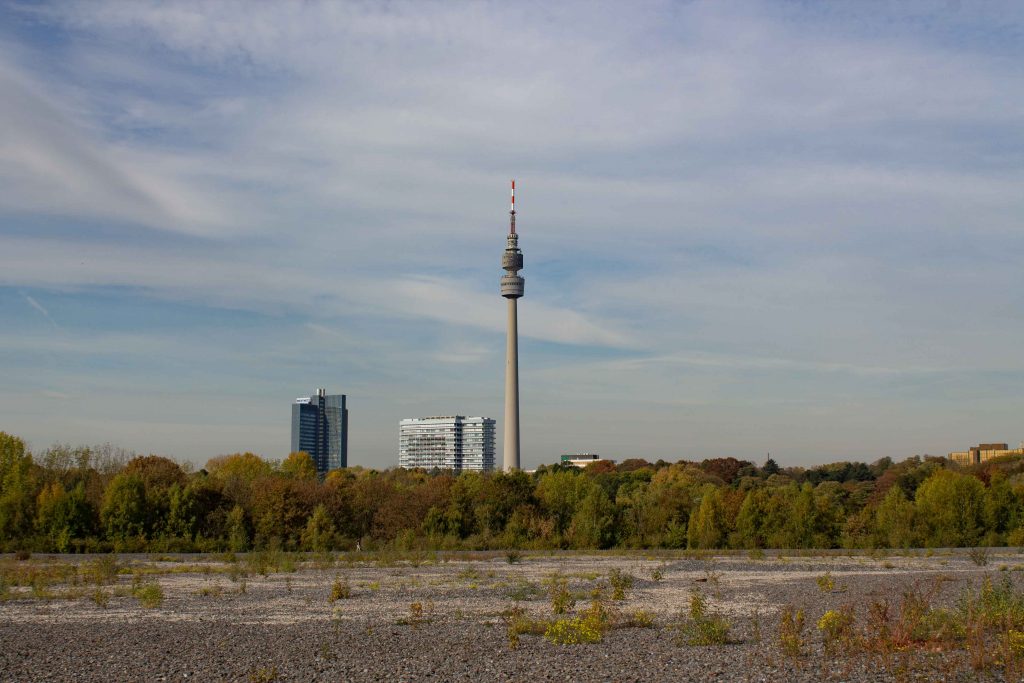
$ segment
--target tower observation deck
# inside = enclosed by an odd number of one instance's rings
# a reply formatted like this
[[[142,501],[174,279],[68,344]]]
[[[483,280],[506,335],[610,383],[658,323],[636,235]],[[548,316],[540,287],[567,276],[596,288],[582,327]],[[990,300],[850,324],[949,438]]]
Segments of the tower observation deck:
[[[513,179],[511,190],[510,227],[505,250],[502,256],[502,268],[507,272],[501,277],[500,284],[501,296],[507,299],[507,340],[503,453],[503,469],[507,471],[520,469],[518,353],[517,300],[523,296],[525,280],[517,273],[523,266],[523,256],[518,246],[514,191],[516,183]]]

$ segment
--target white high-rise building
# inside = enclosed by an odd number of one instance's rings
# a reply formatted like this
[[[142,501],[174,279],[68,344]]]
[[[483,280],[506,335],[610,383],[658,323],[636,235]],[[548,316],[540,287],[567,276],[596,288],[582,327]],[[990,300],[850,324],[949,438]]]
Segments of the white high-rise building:
[[[458,415],[403,419],[400,423],[399,463],[402,468],[410,469],[414,468],[488,471],[494,469],[495,453],[495,419],[483,417],[468,417]]]

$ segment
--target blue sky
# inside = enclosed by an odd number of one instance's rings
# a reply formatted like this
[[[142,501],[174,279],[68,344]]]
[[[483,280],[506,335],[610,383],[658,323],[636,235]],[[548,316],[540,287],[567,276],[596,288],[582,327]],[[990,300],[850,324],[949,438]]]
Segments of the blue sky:
[[[352,463],[383,468],[396,463],[399,418],[437,414],[502,415],[504,303],[497,294],[509,178],[515,177],[527,284],[520,306],[523,461],[529,467],[575,450],[652,460],[725,456],[799,464],[955,451],[977,442],[1024,440],[1024,14],[1019,3],[430,3],[93,2],[5,3],[0,11],[0,427],[41,449],[54,442],[113,443],[201,464],[214,455],[246,449],[279,458],[288,451],[289,402],[321,385],[350,397]]]

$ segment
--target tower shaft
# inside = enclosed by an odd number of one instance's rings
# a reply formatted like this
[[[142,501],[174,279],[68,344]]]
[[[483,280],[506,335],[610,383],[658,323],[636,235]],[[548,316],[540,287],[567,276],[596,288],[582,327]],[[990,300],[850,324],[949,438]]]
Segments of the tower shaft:
[[[508,471],[520,469],[519,389],[518,366],[517,298],[507,298],[507,339],[506,352],[505,385],[504,435],[503,448],[503,470]]]
[[[501,277],[500,288],[501,294],[507,301],[507,327],[504,436],[503,443],[503,470],[508,471],[520,469],[519,385],[518,362],[518,342],[517,299],[523,296],[525,280],[517,273],[523,266],[523,257],[518,245],[515,221],[516,216],[514,191],[515,183],[513,179],[512,186],[510,225],[506,248],[502,257],[502,267],[507,273]]]

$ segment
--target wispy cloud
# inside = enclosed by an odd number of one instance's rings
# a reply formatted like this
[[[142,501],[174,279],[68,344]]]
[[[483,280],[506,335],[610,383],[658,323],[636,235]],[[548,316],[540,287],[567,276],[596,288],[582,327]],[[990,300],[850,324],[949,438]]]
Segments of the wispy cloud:
[[[229,351],[253,354],[229,379],[257,394],[280,381],[313,384],[316,370],[290,357],[289,343],[332,358],[330,374],[378,401],[379,420],[364,436],[367,462],[391,462],[393,410],[412,411],[446,392],[486,405],[500,388],[504,304],[497,294],[507,178],[518,177],[527,292],[519,308],[524,347],[524,397],[552,401],[532,437],[537,456],[564,447],[560,424],[598,428],[586,396],[636,403],[670,423],[684,410],[707,411],[688,425],[695,443],[713,444],[737,414],[808,457],[821,446],[791,429],[797,417],[776,412],[777,425],[736,406],[824,405],[823,425],[840,428],[839,401],[862,405],[917,382],[943,381],[940,397],[998,374],[1020,373],[1022,216],[1023,12],[1014,4],[936,8],[923,3],[871,7],[767,3],[307,3],[97,2],[12,5],[0,9],[0,283],[43,316],[52,296],[91,302],[114,290],[138,303],[107,339],[132,357],[152,346],[174,368],[230,366]],[[93,380],[94,323],[64,307],[51,368]],[[677,433],[629,410],[620,439],[666,452]],[[238,310],[253,315],[247,332],[217,329],[224,350],[202,343],[211,319]],[[902,420],[880,416],[879,437],[915,451]],[[947,405],[935,441],[963,440],[970,431]],[[175,374],[120,368],[105,360],[123,385]],[[189,341],[180,343],[142,303],[166,312]],[[902,407],[926,434],[921,390]],[[3,339],[22,366],[33,353],[26,343]],[[985,428],[1010,430],[1017,423],[990,418]],[[273,363],[295,371],[273,376]]]
[[[59,330],[60,328],[51,316],[48,310],[44,307],[34,298],[23,293],[22,296],[27,303],[46,318],[51,323],[54,328]]]

